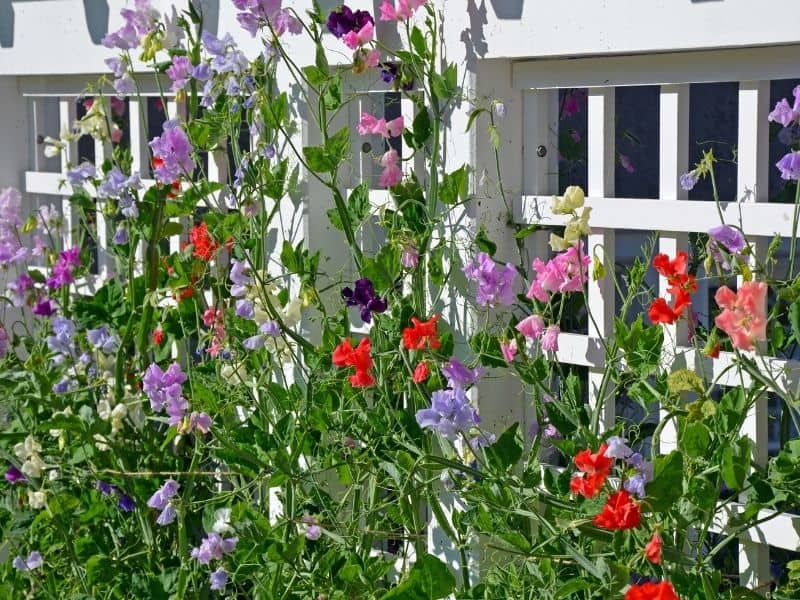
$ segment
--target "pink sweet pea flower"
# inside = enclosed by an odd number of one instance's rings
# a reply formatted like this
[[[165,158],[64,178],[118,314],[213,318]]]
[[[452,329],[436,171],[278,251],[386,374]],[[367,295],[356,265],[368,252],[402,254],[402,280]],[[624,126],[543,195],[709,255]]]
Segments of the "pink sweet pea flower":
[[[550,325],[545,331],[541,339],[541,346],[544,351],[558,351],[559,348],[558,343],[558,337],[560,333],[560,327],[557,325]]]
[[[379,135],[384,138],[396,137],[402,134],[404,126],[404,120],[402,116],[396,118],[388,122],[383,118],[378,118],[368,113],[363,112],[358,127],[358,133],[361,135]]]
[[[379,48],[374,48],[366,53],[364,60],[366,67],[374,68],[378,66],[380,62],[381,52]]]
[[[378,184],[382,187],[391,187],[398,184],[402,179],[402,171],[398,165],[399,157],[396,150],[392,149],[385,153],[380,160],[380,164],[385,168],[379,177]]]
[[[397,0],[396,8],[389,0],[384,0],[380,7],[380,20],[385,21],[397,21],[406,20],[410,18],[418,8],[426,4],[428,0]]]
[[[517,342],[514,338],[509,342],[500,342],[500,348],[503,355],[504,359],[507,363],[513,362],[515,356],[518,350]]]
[[[538,339],[542,334],[545,328],[545,324],[542,317],[534,314],[527,317],[521,321],[516,325],[516,329],[524,336],[529,339]]]
[[[355,50],[371,41],[374,34],[374,26],[371,22],[367,22],[362,28],[357,31],[351,31],[342,36],[342,40],[348,48]]]
[[[718,328],[728,334],[734,347],[744,350],[750,351],[755,349],[754,342],[766,340],[766,303],[767,285],[763,282],[743,282],[736,293],[725,285],[718,289],[715,296],[716,303],[724,310],[715,319],[715,323]]]

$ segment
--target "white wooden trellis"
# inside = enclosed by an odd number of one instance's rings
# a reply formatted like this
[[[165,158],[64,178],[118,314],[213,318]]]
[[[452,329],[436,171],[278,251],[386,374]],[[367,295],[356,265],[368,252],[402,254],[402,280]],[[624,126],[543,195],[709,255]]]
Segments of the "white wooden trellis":
[[[689,202],[678,184],[679,176],[690,168],[688,152],[689,108],[689,83],[739,80],[738,175],[737,201],[722,205],[726,222],[740,224],[761,253],[773,235],[791,236],[792,205],[767,204],[768,144],[769,79],[800,78],[798,45],[780,48],[746,49],[523,62],[513,65],[513,87],[526,95],[552,94],[554,88],[588,87],[588,203],[592,208],[589,253],[598,244],[604,248],[607,262],[613,249],[614,231],[620,229],[660,232],[659,251],[671,254],[688,247],[687,233],[704,232],[720,222],[713,202]],[[613,116],[614,87],[618,85],[660,85],[660,175],[658,200],[615,198],[609,168],[615,160]],[[588,303],[597,323],[590,323],[588,335],[562,333],[556,358],[561,362],[589,367],[589,402],[599,402],[596,372],[601,371],[606,358],[598,338],[610,335],[614,308],[613,286],[606,280],[589,283]],[[800,545],[800,515],[783,514],[741,535],[739,557],[740,583],[764,594],[769,588],[769,546],[796,551]],[[686,367],[712,374],[724,386],[738,387],[742,382],[731,368],[733,355],[725,352],[713,362],[688,346],[685,325],[665,327],[665,357],[672,357],[675,368]],[[523,188],[516,209],[516,219],[523,224],[563,225],[565,218],[551,213],[550,202],[557,189],[539,189],[532,192]],[[756,464],[765,465],[767,458],[767,404],[763,397],[747,417],[742,431],[754,441]],[[800,382],[800,362],[766,357],[765,366],[785,390],[796,391]],[[665,429],[661,451],[668,451],[675,443],[675,430]],[[729,515],[742,509],[739,504],[720,514],[716,529],[722,531]],[[606,423],[613,419],[614,405],[607,401],[603,417]],[[525,138],[523,145],[536,147],[541,141]],[[544,103],[528,102],[528,106],[541,110]],[[666,294],[666,281],[660,281],[660,294]],[[536,121],[536,115],[524,117]],[[743,385],[751,384],[746,376]]]

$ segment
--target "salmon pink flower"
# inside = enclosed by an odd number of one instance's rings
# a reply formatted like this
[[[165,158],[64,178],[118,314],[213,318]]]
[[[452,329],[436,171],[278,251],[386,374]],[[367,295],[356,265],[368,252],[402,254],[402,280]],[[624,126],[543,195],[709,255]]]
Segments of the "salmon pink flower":
[[[427,380],[430,374],[430,369],[425,361],[420,361],[417,365],[414,371],[412,378],[413,382],[418,384],[422,383]]]
[[[737,348],[749,351],[755,348],[753,343],[766,340],[766,302],[767,286],[765,282],[743,282],[736,293],[725,285],[718,289],[715,295],[716,302],[724,310],[715,319],[716,326],[730,336],[732,344]]]

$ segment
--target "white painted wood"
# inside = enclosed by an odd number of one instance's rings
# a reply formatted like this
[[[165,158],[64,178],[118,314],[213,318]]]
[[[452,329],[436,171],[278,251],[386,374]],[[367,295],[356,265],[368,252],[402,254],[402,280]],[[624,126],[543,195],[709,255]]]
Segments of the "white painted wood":
[[[99,277],[107,277],[109,270],[109,262],[113,260],[108,251],[110,241],[109,236],[109,226],[104,212],[105,202],[99,199],[95,199],[96,215],[96,230],[98,273]],[[107,150],[110,154],[110,149],[109,144],[101,140],[95,140],[94,148],[95,150],[95,165],[100,166],[106,158]],[[94,101],[101,101],[97,97]]]
[[[591,224],[599,228],[629,229],[639,231],[687,232],[702,232],[719,223],[719,215],[712,201],[693,201],[689,202],[665,200],[589,197],[585,204],[592,207]],[[769,236],[778,235],[789,238],[791,230],[792,205],[768,203],[763,205],[735,202],[721,202],[721,208],[726,222],[741,227],[747,236]],[[562,215],[554,215],[550,208],[552,198],[548,196],[523,196],[521,203],[520,215],[522,223],[538,223],[551,226],[564,224],[567,219]]]
[[[594,88],[589,91],[588,100],[587,158],[588,170],[588,196],[611,197],[614,193],[615,135],[615,88]],[[613,335],[616,292],[612,276],[615,250],[615,233],[614,229],[595,226],[591,217],[592,232],[588,237],[586,252],[591,256],[595,256],[605,265],[609,275],[596,281],[590,276],[587,288],[587,306],[590,313],[589,331],[595,338],[606,339]],[[599,365],[589,369],[588,380],[589,403],[595,410],[599,410],[599,423],[604,429],[613,426],[615,415],[613,384],[610,380],[603,381],[604,367]]]
[[[688,193],[679,186],[679,176],[687,170],[689,142],[689,84],[661,86],[659,104],[659,195],[662,200],[686,200]],[[664,333],[663,360],[675,356],[676,346],[688,346],[688,329],[686,319],[672,325],[662,325]],[[684,232],[671,232],[660,235],[658,251],[674,258],[678,251],[688,251],[688,235]],[[667,453],[677,446],[677,433],[674,420],[670,420],[663,428],[660,439],[660,452]],[[665,277],[659,275],[659,295],[670,301],[671,297],[667,292],[668,284]],[[661,409],[659,418],[666,419],[669,413]]]
[[[521,61],[514,64],[514,87],[528,89],[638,85],[661,85],[726,81],[744,79],[778,79],[800,77],[800,44],[785,46],[772,46],[761,48],[739,48],[690,52],[667,52],[659,54],[638,54],[619,56],[577,58],[572,60],[554,59]]]
[[[744,203],[768,202],[769,124],[763,116],[769,112],[770,90],[769,81],[741,81],[739,88],[738,132],[737,195]],[[739,539],[739,567],[741,584],[764,595],[768,592],[771,579],[768,540]],[[748,412],[741,432],[753,441],[754,461],[757,466],[765,468],[768,458],[768,394],[762,394]],[[770,241],[766,238],[756,238],[754,252],[756,257],[763,259]],[[741,501],[745,503],[747,494],[742,494]]]
[[[59,98],[59,132],[70,129],[75,121],[77,116],[77,109],[74,96],[72,98]],[[73,230],[74,224],[71,203],[67,197],[62,197],[62,213],[64,222],[63,231],[63,242],[66,249],[73,246]],[[62,153],[61,158],[61,179],[69,168],[69,165],[77,159],[77,143],[73,142],[69,142]],[[32,191],[27,189],[29,193]]]

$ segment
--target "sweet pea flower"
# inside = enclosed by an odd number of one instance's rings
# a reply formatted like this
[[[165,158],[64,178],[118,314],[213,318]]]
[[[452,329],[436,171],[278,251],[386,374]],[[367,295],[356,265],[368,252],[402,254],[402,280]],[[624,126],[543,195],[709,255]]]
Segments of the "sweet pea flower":
[[[196,165],[191,156],[193,148],[186,134],[175,119],[164,122],[162,135],[154,138],[149,144],[153,152],[154,175],[160,183],[171,184],[184,175],[189,176],[194,172]]]
[[[96,175],[96,169],[94,165],[88,162],[83,162],[78,166],[66,172],[66,178],[70,185],[75,186],[81,185],[86,181],[95,177]]]
[[[214,591],[224,591],[228,581],[229,576],[227,572],[223,567],[219,567],[219,568],[211,573],[210,578],[210,589]]]
[[[448,381],[448,386],[453,389],[460,388],[465,389],[477,382],[485,373],[485,369],[481,367],[477,367],[474,369],[470,369],[453,356],[441,369],[442,373]]]
[[[165,72],[172,82],[170,89],[173,92],[177,92],[185,88],[189,81],[190,74],[193,68],[190,59],[186,56],[175,56],[169,68]]]
[[[362,112],[359,124],[357,128],[359,135],[379,135],[386,139],[398,136],[402,134],[404,127],[404,118],[401,116],[387,122],[385,118],[378,118],[366,112]]]
[[[517,353],[518,348],[516,339],[513,339],[508,342],[500,342],[500,349],[506,363],[512,363]]]
[[[477,286],[476,300],[479,305],[484,306],[511,305],[514,301],[514,285],[517,275],[517,270],[512,264],[508,263],[504,266],[499,265],[486,252],[480,252],[472,263],[462,269],[468,280],[475,282]]]
[[[395,5],[388,0],[384,0],[379,9],[381,14],[379,20],[386,21],[401,21],[408,20],[415,13],[417,9],[426,4],[428,0],[397,0]]]
[[[10,465],[5,474],[5,478],[7,482],[13,485],[22,482],[27,481],[25,476],[15,465]]]
[[[460,432],[466,432],[479,422],[477,413],[471,406],[463,388],[434,391],[431,397],[432,407],[418,410],[415,416],[417,422],[422,429],[435,429],[443,436],[452,441],[456,440]]]
[[[541,341],[541,346],[543,350],[557,352],[559,348],[558,343],[558,337],[560,333],[560,327],[554,324],[547,327],[542,336]]]
[[[536,278],[532,283],[527,293],[528,298],[535,298],[542,302],[549,302],[551,294],[558,293],[580,292],[588,279],[588,268],[592,259],[584,253],[582,241],[579,245],[572,246],[545,263],[539,258],[534,259],[532,267],[536,273]]]
[[[406,244],[403,248],[400,259],[401,265],[405,268],[410,270],[416,268],[419,262],[419,251],[414,245]]]
[[[714,296],[717,303],[723,310],[715,319],[715,323],[718,328],[728,334],[734,347],[748,351],[755,350],[755,342],[765,341],[767,320],[766,313],[766,305],[767,285],[763,282],[750,281],[742,283],[736,293],[726,286],[720,287]]]
[[[356,306],[360,308],[360,314],[361,318],[364,323],[370,323],[372,318],[372,313],[379,314],[385,312],[388,306],[386,299],[378,296],[375,293],[373,283],[367,278],[361,278],[355,282],[354,289],[346,286],[342,291],[342,296],[346,301],[347,306]]]
[[[98,328],[87,330],[87,337],[90,344],[95,348],[107,354],[115,352],[119,345],[119,341],[116,336],[111,333],[105,325]]]
[[[626,440],[619,436],[610,436],[606,442],[608,446],[605,453],[605,456],[617,459],[625,459],[631,456],[633,452],[626,444]]]
[[[563,196],[554,196],[552,202],[551,209],[554,214],[571,214],[584,205],[585,197],[584,190],[579,186],[568,186],[565,191]]]
[[[201,564],[207,565],[213,560],[221,560],[224,554],[233,552],[239,539],[237,538],[222,538],[217,532],[210,532],[201,542],[200,546],[191,550],[191,557],[194,558]]]
[[[527,317],[518,323],[515,328],[524,336],[529,339],[537,339],[543,334],[545,327],[544,319],[540,316],[535,314]]]
[[[786,98],[780,100],[772,111],[768,114],[768,120],[772,122],[776,122],[786,127],[792,124],[792,122],[800,122],[800,84],[793,89],[794,102],[791,106]]]
[[[380,163],[384,168],[378,179],[378,185],[382,187],[391,187],[399,184],[403,176],[402,171],[399,165],[399,156],[396,150],[392,149],[384,154],[380,159]]]
[[[13,568],[19,571],[28,571],[39,568],[43,565],[43,560],[41,555],[38,551],[34,551],[29,554],[27,558],[23,558],[22,556],[17,556],[12,563]]]
[[[354,31],[360,31],[368,24],[374,24],[373,18],[369,12],[361,10],[352,11],[348,6],[342,5],[340,8],[331,12],[328,17],[327,24],[328,31],[333,34],[336,38],[341,39],[347,34]]]
[[[357,31],[353,30],[347,33],[341,38],[345,45],[352,50],[354,50],[370,42],[374,35],[374,26],[372,22],[368,22]]]
[[[794,151],[787,153],[775,166],[780,170],[782,179],[789,180],[800,181],[800,151]]]

